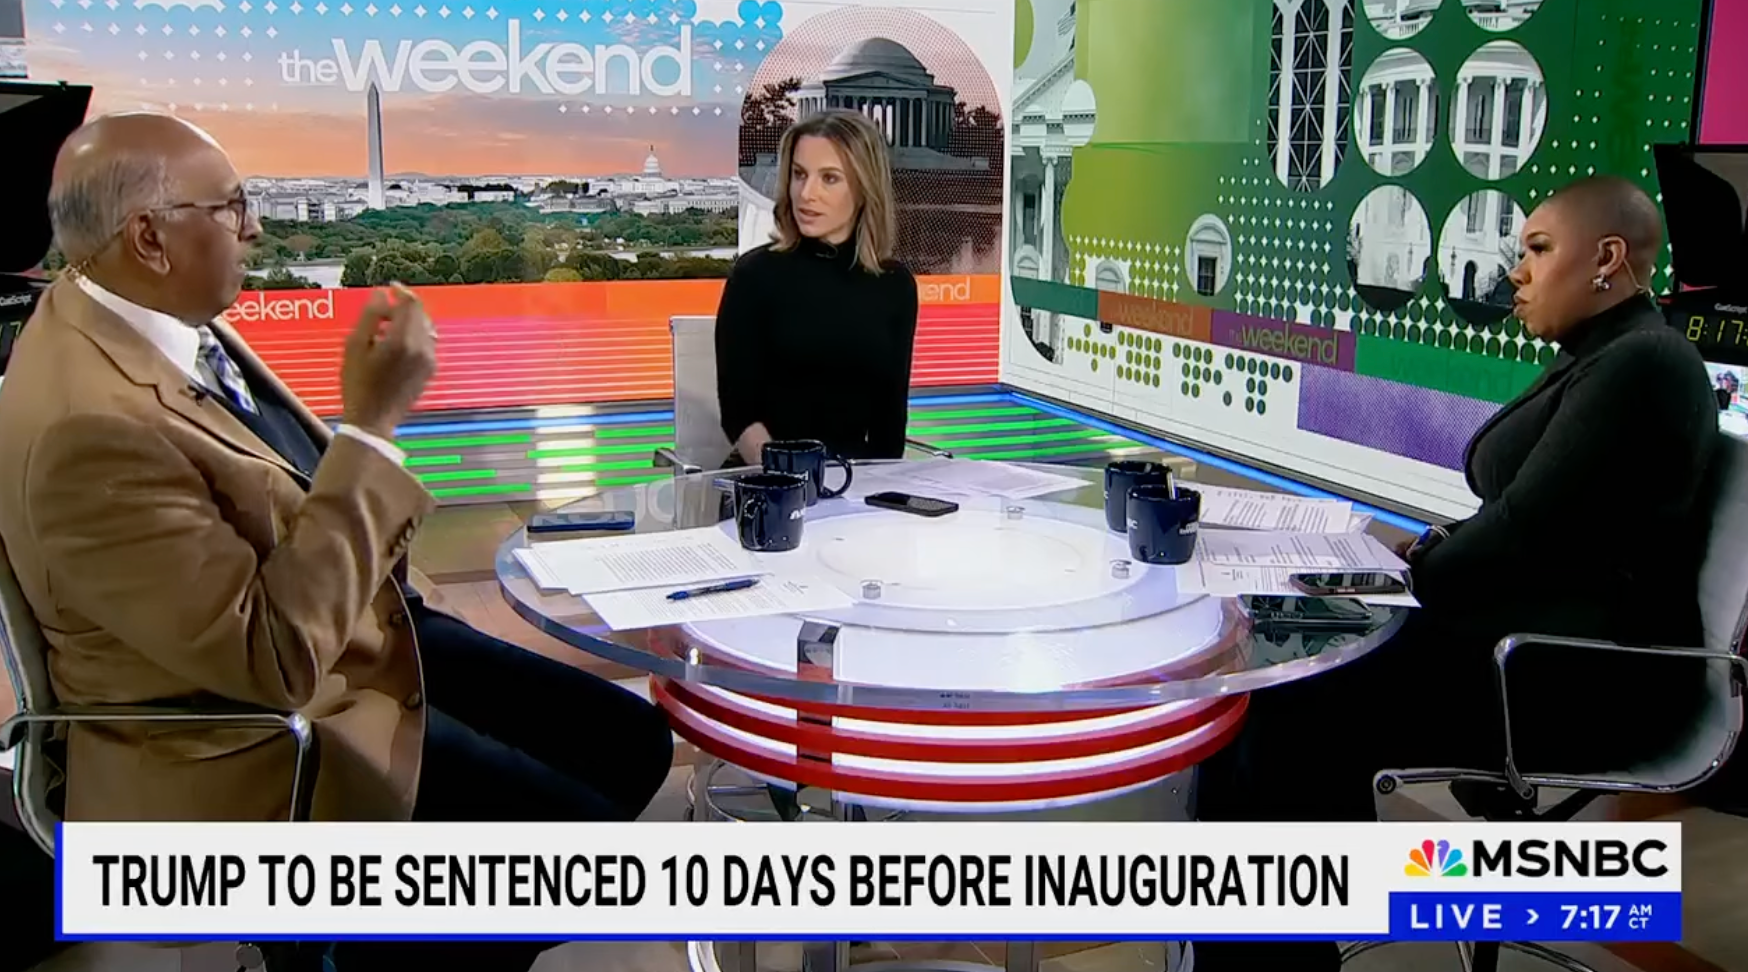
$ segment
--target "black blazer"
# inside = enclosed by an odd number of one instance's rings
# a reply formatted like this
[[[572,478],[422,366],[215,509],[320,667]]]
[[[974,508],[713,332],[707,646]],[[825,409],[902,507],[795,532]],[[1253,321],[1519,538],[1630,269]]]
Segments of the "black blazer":
[[[1717,406],[1703,362],[1694,347],[1669,327],[1651,301],[1636,296],[1580,325],[1539,380],[1485,424],[1469,445],[1466,460],[1468,483],[1482,503],[1475,516],[1451,526],[1451,536],[1415,558],[1412,574],[1417,596],[1427,608],[1488,639],[1524,632],[1696,648],[1702,643],[1697,580],[1708,522],[1707,474],[1717,437]]]

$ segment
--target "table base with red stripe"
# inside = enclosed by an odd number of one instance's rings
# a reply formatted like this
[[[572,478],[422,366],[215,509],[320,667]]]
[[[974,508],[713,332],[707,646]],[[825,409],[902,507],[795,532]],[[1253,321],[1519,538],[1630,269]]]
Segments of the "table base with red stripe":
[[[1240,728],[1248,701],[1244,696],[1164,704],[1124,713],[1069,721],[1054,720],[996,726],[963,726],[895,722],[903,714],[883,709],[864,719],[847,714],[814,719],[783,707],[717,688],[653,678],[652,694],[680,735],[706,753],[768,780],[831,791],[838,801],[855,805],[940,812],[1025,812],[1102,799],[1142,787],[1196,765],[1223,747]]]

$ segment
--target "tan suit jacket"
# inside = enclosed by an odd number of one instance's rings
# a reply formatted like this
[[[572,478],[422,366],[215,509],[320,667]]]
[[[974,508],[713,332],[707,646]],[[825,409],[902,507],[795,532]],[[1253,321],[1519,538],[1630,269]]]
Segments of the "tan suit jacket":
[[[52,683],[62,704],[137,704],[170,700],[229,700],[306,713],[317,727],[319,761],[311,811],[317,820],[392,820],[409,816],[417,786],[425,718],[419,657],[402,590],[391,574],[435,501],[416,479],[366,442],[335,436],[306,491],[300,475],[211,396],[196,395],[188,377],[139,332],[65,277],[50,288],[20,336],[0,389],[0,529],[19,581],[48,638]],[[286,732],[163,726],[74,728],[68,735],[67,817],[76,820],[284,820],[290,806],[294,748]],[[255,388],[275,387],[321,442],[330,433],[221,321],[214,329]]]

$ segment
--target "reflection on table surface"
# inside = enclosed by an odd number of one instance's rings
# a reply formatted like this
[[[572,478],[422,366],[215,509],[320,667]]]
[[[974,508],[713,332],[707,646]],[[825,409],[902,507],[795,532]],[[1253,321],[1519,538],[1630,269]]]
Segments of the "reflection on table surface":
[[[807,617],[773,616],[702,622],[642,631],[610,631],[579,596],[539,589],[513,554],[529,540],[520,530],[499,548],[495,566],[504,597],[523,617],[575,648],[656,674],[659,685],[752,708],[773,703],[912,712],[1013,714],[1060,712],[1065,720],[1222,697],[1309,676],[1358,657],[1385,641],[1407,617],[1404,609],[1376,607],[1356,629],[1325,632],[1268,630],[1251,622],[1237,599],[1177,593],[1174,570],[1135,563],[1112,569],[1128,557],[1126,539],[1103,526],[1103,469],[1033,465],[1083,484],[1033,499],[962,498],[960,512],[936,520],[871,508],[862,499],[894,464],[858,464],[858,482],[844,498],[821,501],[808,509],[802,548],[783,563],[834,582],[856,602],[850,608]],[[732,480],[754,470],[727,470],[608,490],[565,508],[632,512],[638,533],[705,527],[733,531]]]

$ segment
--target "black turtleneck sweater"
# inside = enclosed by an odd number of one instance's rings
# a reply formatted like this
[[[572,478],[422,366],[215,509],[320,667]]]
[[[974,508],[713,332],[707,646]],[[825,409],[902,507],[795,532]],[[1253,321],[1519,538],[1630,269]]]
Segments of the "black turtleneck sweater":
[[[1561,353],[1533,385],[1489,420],[1470,442],[1466,464],[1468,483],[1482,503],[1474,516],[1452,527],[1451,536],[1415,559],[1416,593],[1425,605],[1502,634],[1505,630],[1689,646],[1700,644],[1697,579],[1710,512],[1704,488],[1718,433],[1717,404],[1701,357],[1648,299],[1635,296],[1580,324],[1561,343]]]
[[[837,247],[805,239],[792,251],[779,252],[766,245],[740,256],[726,283],[714,328],[718,390],[723,431],[732,443],[753,423],[763,423],[775,439],[819,439],[838,455],[852,459],[901,458],[904,448],[912,354],[918,314],[917,286],[911,274],[898,263],[889,263],[882,274],[872,274],[856,265],[853,246]]]

